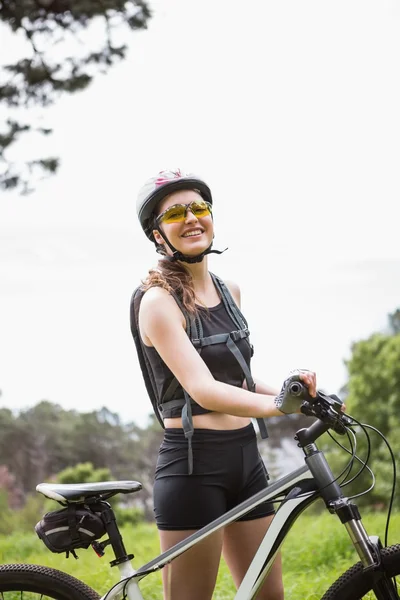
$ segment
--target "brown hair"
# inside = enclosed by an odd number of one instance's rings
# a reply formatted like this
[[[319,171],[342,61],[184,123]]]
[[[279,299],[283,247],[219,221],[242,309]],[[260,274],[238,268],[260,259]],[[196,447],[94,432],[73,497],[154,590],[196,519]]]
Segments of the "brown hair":
[[[142,282],[142,289],[145,291],[152,287],[157,286],[164,288],[169,292],[174,292],[178,296],[187,312],[195,317],[198,311],[196,305],[196,301],[192,277],[189,271],[182,264],[175,262],[171,262],[166,259],[161,259],[158,263],[157,267],[149,270],[148,276]]]

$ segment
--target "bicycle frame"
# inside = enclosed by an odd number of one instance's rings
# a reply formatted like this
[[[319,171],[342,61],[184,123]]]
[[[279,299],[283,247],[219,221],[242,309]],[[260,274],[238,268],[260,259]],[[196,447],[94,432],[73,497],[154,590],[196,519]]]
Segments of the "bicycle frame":
[[[139,581],[148,575],[162,568],[194,545],[223,527],[237,520],[263,502],[280,499],[281,503],[271,524],[253,559],[251,564],[233,600],[249,600],[253,599],[269,571],[276,555],[290,529],[299,515],[312,503],[320,497],[317,484],[307,464],[274,482],[265,489],[240,504],[157,557],[135,571],[130,562],[119,565],[122,580],[100,600],[114,600],[123,590],[128,600],[144,600],[138,585]]]
[[[367,536],[357,505],[343,495],[339,478],[344,486],[355,456],[352,452],[352,460],[337,479],[334,475],[324,455],[317,447],[316,440],[330,429],[343,435],[358,421],[337,411],[336,399],[319,392],[317,401],[310,404],[305,401],[302,406],[305,414],[318,417],[311,425],[296,432],[295,439],[305,455],[305,465],[284,476],[147,563],[135,570],[131,564],[132,554],[127,554],[113,511],[106,499],[120,492],[128,493],[140,490],[142,485],[137,481],[102,483],[90,485],[62,486],[43,484],[37,485],[37,490],[52,499],[65,503],[85,500],[101,512],[108,539],[91,543],[94,549],[101,557],[106,546],[111,545],[115,559],[110,562],[111,566],[118,566],[121,578],[100,600],[116,600],[122,596],[124,600],[144,600],[138,584],[144,577],[161,569],[199,542],[250,512],[263,502],[277,502],[279,506],[236,593],[234,600],[254,600],[267,576],[286,536],[299,515],[311,504],[319,498],[323,500],[328,511],[337,515],[348,534],[361,562],[350,569],[332,585],[328,593],[340,591],[354,582],[350,578],[368,573],[367,584],[378,600],[399,600],[395,578],[389,560],[389,567],[382,562],[384,558],[398,556],[399,546],[383,549],[378,536]]]
[[[369,537],[363,526],[357,506],[343,496],[342,491],[329,466],[323,453],[316,446],[316,440],[331,427],[318,419],[309,428],[299,430],[295,437],[305,455],[305,465],[284,476],[165,552],[135,571],[128,561],[123,561],[119,564],[122,580],[104,596],[101,600],[113,600],[121,591],[128,600],[144,600],[138,585],[141,579],[165,566],[200,541],[246,514],[264,501],[279,501],[280,505],[237,591],[234,600],[253,600],[261,587],[286,536],[299,515],[318,498],[322,498],[328,510],[338,516],[345,527],[366,571],[374,570],[376,574],[374,589],[377,598],[398,598],[391,582],[379,571],[380,559],[380,541],[378,537]]]

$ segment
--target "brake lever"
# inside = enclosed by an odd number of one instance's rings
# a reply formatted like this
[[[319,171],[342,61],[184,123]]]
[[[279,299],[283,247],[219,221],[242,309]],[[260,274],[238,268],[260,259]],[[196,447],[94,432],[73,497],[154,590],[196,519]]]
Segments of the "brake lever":
[[[346,426],[354,424],[352,418],[347,415],[342,411],[342,407],[344,403],[338,396],[334,394],[330,395],[327,395],[322,392],[318,392],[319,397],[325,402],[329,403],[332,409],[337,415],[340,421]]]
[[[341,435],[345,434],[347,426],[351,425],[352,423],[351,419],[340,410],[343,403],[337,396],[330,396],[318,390],[316,397],[303,402],[301,406],[301,412],[309,416],[314,416],[327,424],[337,433]]]

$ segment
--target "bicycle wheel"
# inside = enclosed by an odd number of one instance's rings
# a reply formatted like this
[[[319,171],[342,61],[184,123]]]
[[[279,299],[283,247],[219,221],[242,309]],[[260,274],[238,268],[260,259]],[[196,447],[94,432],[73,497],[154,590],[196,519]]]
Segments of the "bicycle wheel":
[[[28,564],[10,564],[6,565],[0,565],[0,600],[44,600],[48,599],[59,600],[98,600],[100,597],[97,593],[85,584],[71,576],[55,569],[38,565]]]
[[[360,600],[366,596],[371,591],[371,599],[376,597],[372,592],[373,582],[373,573],[370,571],[364,572],[361,562],[358,562],[342,575],[329,589],[324,595],[321,600]],[[400,575],[400,545],[396,545],[382,549],[381,553],[384,570],[387,576],[391,578]],[[399,593],[399,584],[398,589],[397,593]]]

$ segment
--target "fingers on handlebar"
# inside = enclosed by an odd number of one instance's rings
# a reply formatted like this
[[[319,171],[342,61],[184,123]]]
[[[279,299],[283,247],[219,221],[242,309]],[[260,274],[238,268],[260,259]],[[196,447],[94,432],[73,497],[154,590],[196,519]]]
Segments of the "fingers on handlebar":
[[[307,387],[309,393],[312,397],[316,397],[317,393],[316,380],[316,376],[315,372],[304,370],[300,370],[299,373],[299,377]]]

